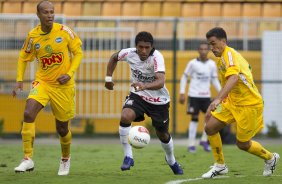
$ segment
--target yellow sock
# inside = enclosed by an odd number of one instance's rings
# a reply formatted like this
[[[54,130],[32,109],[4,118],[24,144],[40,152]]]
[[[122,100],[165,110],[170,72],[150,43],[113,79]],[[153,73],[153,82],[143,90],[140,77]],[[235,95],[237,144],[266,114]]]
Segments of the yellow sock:
[[[69,158],[70,154],[70,146],[72,138],[72,135],[70,131],[69,131],[66,136],[62,137],[60,135],[61,150],[62,154],[62,158]]]
[[[251,145],[249,149],[246,151],[257,156],[265,160],[268,160],[272,158],[273,154],[267,150],[259,143],[255,141],[251,141]]]
[[[208,137],[212,150],[213,155],[216,163],[220,164],[224,164],[225,162],[224,163],[224,158],[222,148],[222,143],[221,138],[219,133],[214,134],[216,135],[208,136]]]
[[[35,124],[34,122],[30,123],[23,122],[22,131],[21,130],[22,137],[23,149],[24,153],[24,157],[26,157],[31,158],[33,154],[33,146],[35,135]]]

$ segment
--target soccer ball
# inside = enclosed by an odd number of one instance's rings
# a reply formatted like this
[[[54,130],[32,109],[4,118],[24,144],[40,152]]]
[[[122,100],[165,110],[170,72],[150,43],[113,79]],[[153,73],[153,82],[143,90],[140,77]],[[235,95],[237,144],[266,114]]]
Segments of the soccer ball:
[[[149,132],[145,127],[141,126],[135,126],[130,129],[128,139],[130,145],[135,148],[140,149],[148,145],[150,141],[150,136]]]

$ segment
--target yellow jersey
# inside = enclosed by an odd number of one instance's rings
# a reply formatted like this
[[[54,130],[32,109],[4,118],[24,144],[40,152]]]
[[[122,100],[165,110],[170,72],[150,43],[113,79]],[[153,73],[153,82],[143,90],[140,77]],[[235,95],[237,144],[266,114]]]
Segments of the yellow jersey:
[[[78,36],[69,28],[67,26],[57,23],[53,23],[52,30],[48,33],[44,33],[41,29],[40,24],[30,31],[20,52],[19,58],[18,62],[30,62],[35,60],[38,62],[38,66],[35,80],[39,82],[44,83],[49,85],[60,86],[56,79],[60,76],[64,74],[70,75],[71,79],[64,86],[74,86],[74,80],[73,75],[81,61],[82,56],[82,52],[81,47],[82,43]],[[18,71],[17,81],[22,81],[23,73],[22,71]],[[78,54],[78,51],[80,56],[74,62],[73,55]]]
[[[222,86],[226,86],[225,85],[229,76],[234,75],[238,75],[239,79],[235,86],[233,88],[229,93],[227,98],[229,98],[228,100],[232,102],[235,105],[262,105],[263,101],[261,96],[257,88],[254,83],[250,65],[249,64],[242,56],[240,56],[242,55],[232,48],[226,46],[223,53],[221,57],[218,58],[217,63],[219,76]]]

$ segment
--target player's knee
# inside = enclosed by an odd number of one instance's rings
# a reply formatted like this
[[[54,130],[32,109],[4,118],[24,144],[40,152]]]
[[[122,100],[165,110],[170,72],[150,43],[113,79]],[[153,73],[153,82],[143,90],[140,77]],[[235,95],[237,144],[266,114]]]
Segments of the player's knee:
[[[69,131],[68,127],[64,126],[61,126],[57,125],[56,128],[58,134],[62,137],[66,136]]]
[[[26,109],[24,112],[24,121],[27,122],[34,122],[35,118],[35,116],[33,112],[29,110]]]
[[[131,123],[135,118],[135,114],[129,113],[122,113],[121,116],[121,122],[128,124],[132,124]]]
[[[156,133],[160,141],[164,143],[168,143],[170,140],[170,134],[167,132],[163,132],[156,130]]]
[[[246,151],[250,148],[250,143],[248,142],[242,142],[236,141],[236,144],[239,149]]]
[[[215,130],[211,128],[212,127],[207,126],[206,125],[204,129],[205,131],[208,136],[211,136],[217,133],[218,132],[213,131]]]
[[[195,122],[198,122],[198,115],[194,114],[193,113],[191,120]]]

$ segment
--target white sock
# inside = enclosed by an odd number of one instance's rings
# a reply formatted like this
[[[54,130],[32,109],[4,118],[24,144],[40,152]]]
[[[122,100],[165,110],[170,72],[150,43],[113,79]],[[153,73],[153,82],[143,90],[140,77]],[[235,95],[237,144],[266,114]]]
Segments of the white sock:
[[[201,138],[201,141],[206,142],[207,142],[208,138],[206,133],[204,128],[203,131]]]
[[[167,144],[162,142],[161,142],[163,149],[164,150],[166,155],[166,159],[169,165],[173,165],[176,161],[174,155],[174,147],[172,137],[171,137],[169,142]]]
[[[198,122],[194,121],[191,121],[189,125],[189,132],[188,136],[189,140],[188,138],[189,142],[189,146],[195,146],[196,142],[196,138],[197,130]]]
[[[123,127],[119,126],[119,129],[120,141],[123,146],[124,154],[124,156],[129,156],[127,157],[133,158],[132,149],[131,145],[128,142],[128,138],[129,130],[131,129],[131,125],[130,127]]]

